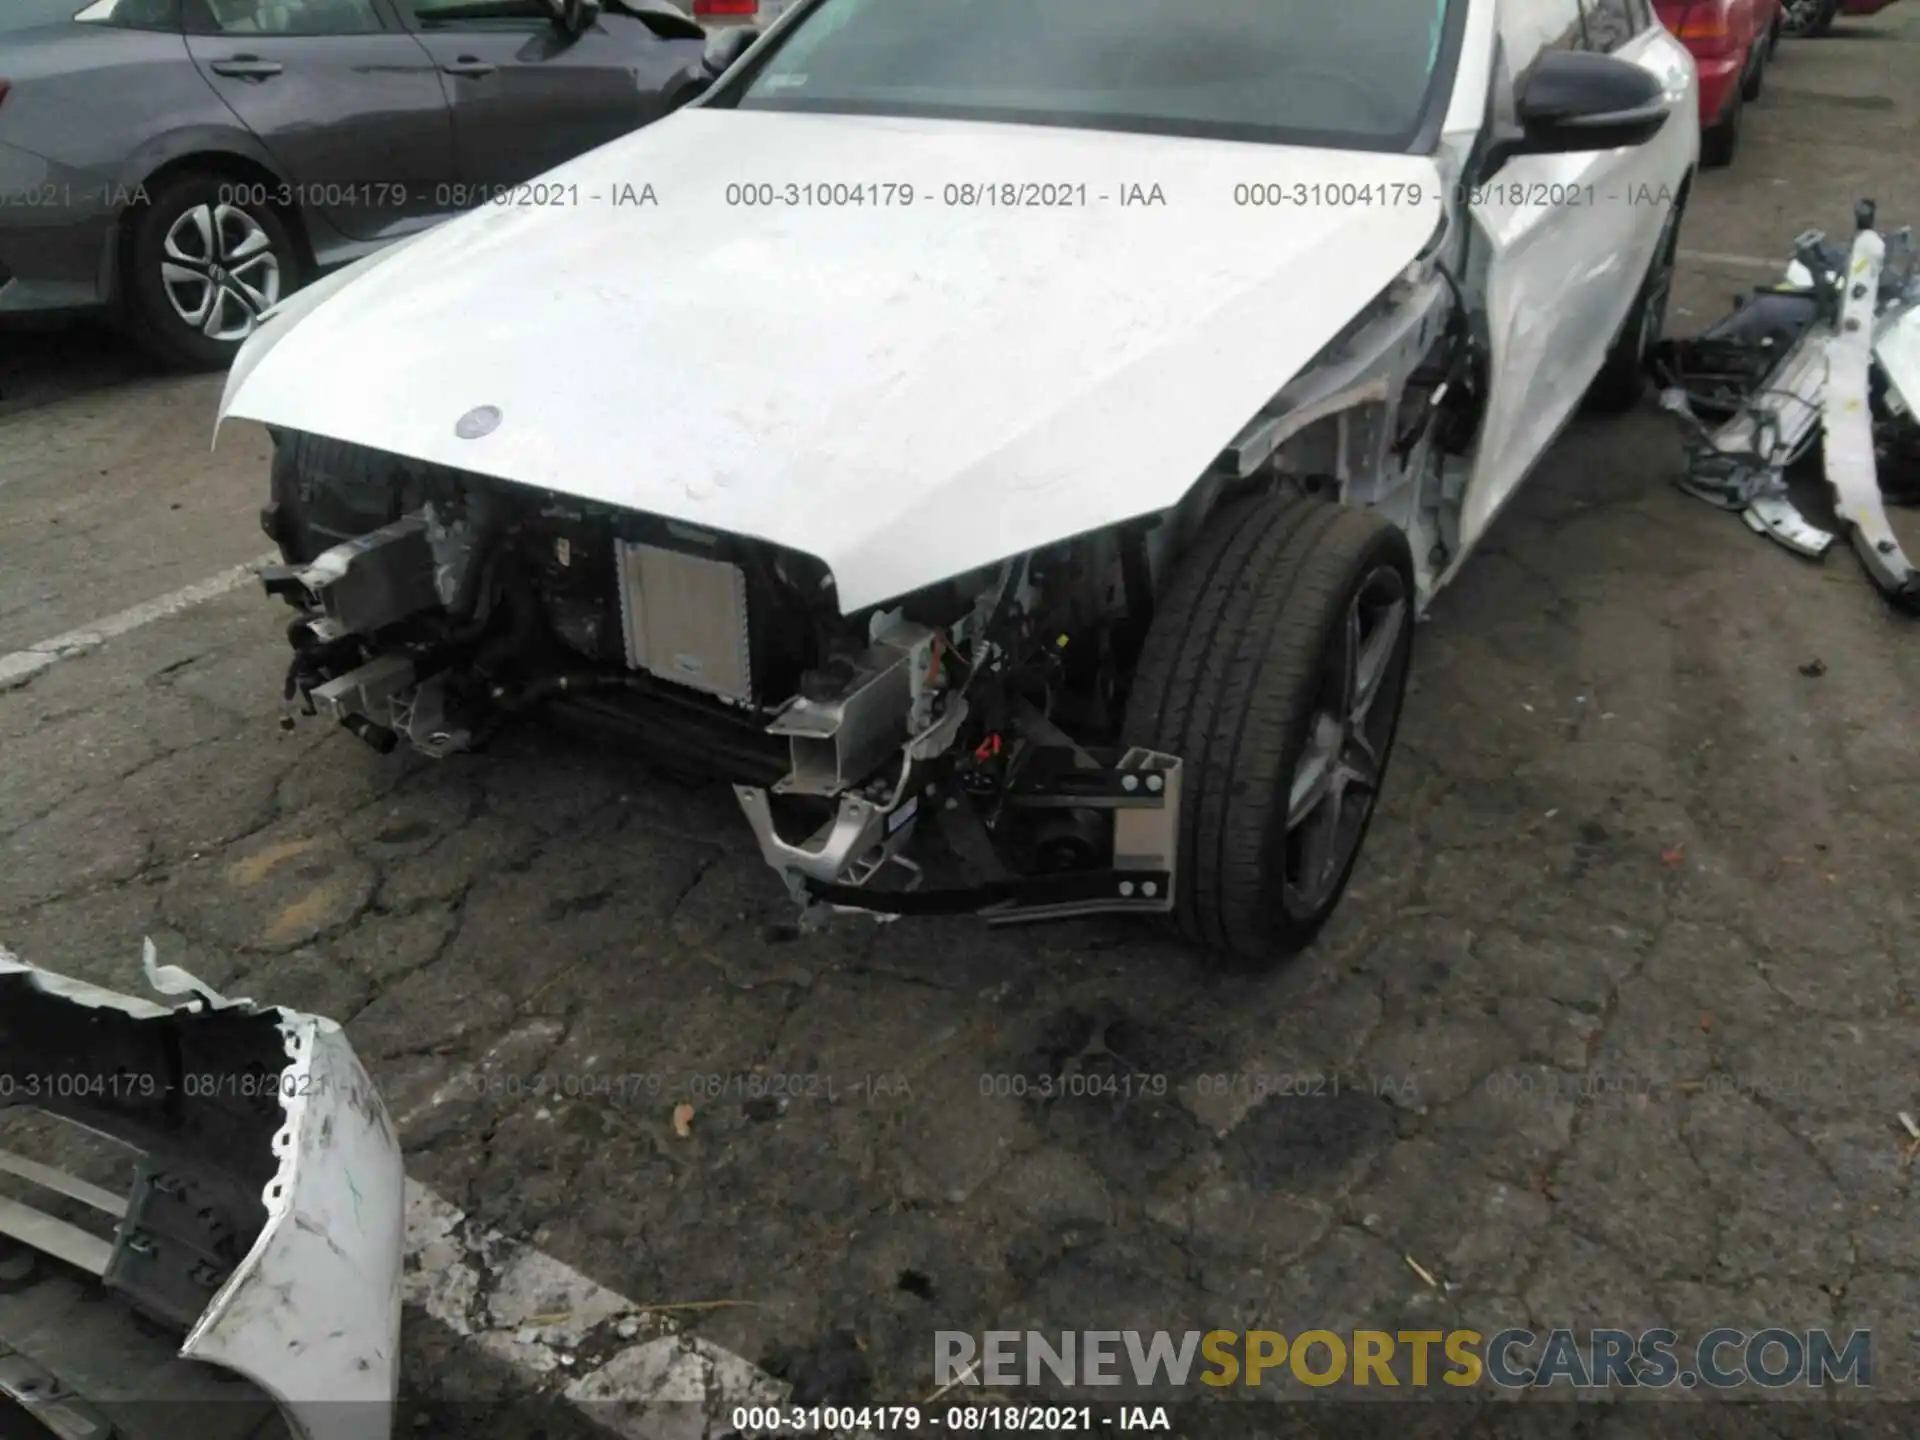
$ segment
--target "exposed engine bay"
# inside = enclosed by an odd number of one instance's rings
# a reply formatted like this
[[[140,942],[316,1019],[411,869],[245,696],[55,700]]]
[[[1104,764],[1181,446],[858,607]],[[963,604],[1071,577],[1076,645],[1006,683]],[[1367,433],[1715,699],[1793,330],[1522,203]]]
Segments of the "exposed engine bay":
[[[328,715],[381,752],[404,743],[437,758],[479,745],[502,723],[545,703],[631,732],[730,780],[763,853],[815,924],[836,907],[886,914],[982,912],[998,923],[1096,911],[1169,912],[1174,903],[1182,758],[1124,742],[1123,723],[1136,662],[1162,590],[1194,535],[1223,502],[1283,486],[1381,515],[1409,535],[1422,598],[1458,547],[1459,453],[1472,438],[1479,361],[1451,282],[1430,270],[1397,281],[1247,427],[1177,509],[1072,539],[845,615],[821,561],[763,542],[286,431],[276,432],[275,498],[261,518],[290,561],[264,575],[266,589],[294,607],[283,724],[299,713]],[[931,886],[915,840],[936,830],[966,883]]]
[[[919,870],[903,853],[925,814],[946,816],[973,858],[992,857],[995,881],[1018,872],[1053,880],[1024,892],[1025,909],[1168,907],[1179,762],[1147,753],[1086,750],[1065,732],[1111,742],[1124,660],[1127,585],[1149,596],[1155,547],[1146,533],[1110,534],[946,583],[892,605],[842,617],[821,565],[760,543],[570,501],[499,482],[408,468],[402,515],[264,579],[297,609],[285,695],[289,709],[329,715],[381,751],[405,742],[436,757],[474,746],[510,717],[549,700],[637,729],[732,779],[764,852],[807,903],[831,902],[860,887],[865,909],[917,886]],[[986,909],[999,895],[989,884],[942,908]]]

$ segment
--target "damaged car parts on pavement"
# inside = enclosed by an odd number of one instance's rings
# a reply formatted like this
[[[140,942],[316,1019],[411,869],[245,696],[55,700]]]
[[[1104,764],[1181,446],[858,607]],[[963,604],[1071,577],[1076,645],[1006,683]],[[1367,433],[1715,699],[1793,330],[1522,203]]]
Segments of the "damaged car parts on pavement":
[[[1883,503],[1920,500],[1920,255],[1908,228],[1884,238],[1875,228],[1875,205],[1865,200],[1857,207],[1855,233],[1844,247],[1811,230],[1799,237],[1785,283],[1761,288],[1700,337],[1663,343],[1654,361],[1668,384],[1661,401],[1686,427],[1687,467],[1678,483],[1692,495],[1741,514],[1752,529],[1809,558],[1823,558],[1836,535],[1804,516],[1788,495],[1789,468],[1819,447],[1836,520],[1878,588],[1901,609],[1920,614],[1920,577],[1888,523]]]
[[[30,1190],[34,1203],[0,1196],[0,1239],[89,1278],[150,1325],[176,1338],[180,1355],[246,1377],[269,1396],[296,1440],[385,1440],[397,1388],[404,1181],[398,1143],[383,1103],[338,1025],[327,1019],[220,997],[174,966],[160,966],[148,941],[145,978],[170,1004],[123,995],[37,968],[0,949],[0,1108],[32,1109],[109,1140],[132,1156],[133,1184],[124,1196],[41,1160],[0,1150],[0,1173]],[[0,1345],[0,1388],[62,1434],[121,1399],[151,1402],[153,1395],[88,1395],[63,1370],[60,1354],[30,1354],[26,1323],[9,1326],[12,1349]],[[97,1378],[110,1390],[139,1376]]]
[[[1590,47],[1579,0],[1479,0],[1349,19],[1309,5],[1200,7],[1178,38],[1145,0],[1055,0],[1043,33],[1000,11],[1003,45],[947,46],[951,12],[824,0],[786,15],[697,103],[548,177],[587,190],[642,172],[678,197],[654,209],[495,210],[402,243],[285,301],[237,357],[220,413],[265,422],[276,442],[266,529],[286,558],[265,583],[293,607],[287,712],[325,712],[376,746],[450,755],[537,706],[602,723],[651,754],[677,750],[731,780],[763,854],[815,921],[840,908],[885,915],[962,910],[1006,922],[1095,910],[1163,913],[1216,953],[1263,963],[1303,947],[1332,913],[1357,859],[1392,748],[1417,620],[1583,401],[1631,405],[1662,325],[1683,204],[1700,152],[1693,62],[1652,15]],[[849,187],[928,176],[910,202],[791,210],[726,205],[718,176],[774,183],[793,173]],[[1013,213],[966,197],[990,173],[1014,190],[1072,175],[1071,203]],[[1245,203],[1263,169],[1320,190],[1365,189],[1366,203]],[[1532,189],[1585,186],[1590,207],[1533,204]],[[1012,83],[1060,104],[1008,110]],[[1121,74],[1089,75],[1088,56],[1126,56]],[[1201,52],[1221,74],[1196,87],[1187,62]]]

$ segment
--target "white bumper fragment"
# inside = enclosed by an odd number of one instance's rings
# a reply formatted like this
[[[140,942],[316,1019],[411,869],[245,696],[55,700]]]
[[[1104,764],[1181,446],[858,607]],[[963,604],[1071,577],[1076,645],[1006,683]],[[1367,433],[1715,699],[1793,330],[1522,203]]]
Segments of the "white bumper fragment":
[[[386,1440],[391,1431],[398,1376],[404,1174],[395,1132],[383,1103],[339,1026],[330,1019],[219,997],[174,967],[155,967],[150,945],[145,968],[150,985],[182,1000],[169,1007],[38,969],[0,948],[0,1080],[0,1103],[30,1104],[133,1147],[178,1185],[232,1171],[269,1176],[241,1239],[252,1239],[187,1333],[179,1353],[240,1373],[269,1394],[302,1440]],[[105,1285],[147,1308],[117,1262],[126,1248],[170,1244],[161,1226],[146,1226],[136,1196],[117,1217],[110,1259],[99,1268]],[[238,1167],[211,1137],[236,1135],[236,1128],[271,1155],[248,1154]],[[285,1056],[277,1078],[241,1064],[243,1054]],[[27,1231],[65,1224],[32,1210],[33,1221],[6,1232],[31,1245]],[[30,1089],[18,1076],[69,1073],[76,1082]],[[236,1037],[232,1077],[221,1069],[219,1046]],[[253,1107],[234,1105],[235,1095],[260,1097]],[[110,1087],[80,1077],[114,1076]]]

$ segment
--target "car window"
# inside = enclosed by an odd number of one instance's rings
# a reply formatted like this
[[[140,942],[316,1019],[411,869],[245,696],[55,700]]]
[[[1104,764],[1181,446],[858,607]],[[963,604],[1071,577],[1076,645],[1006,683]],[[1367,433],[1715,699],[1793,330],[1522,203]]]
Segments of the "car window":
[[[197,33],[306,36],[345,35],[380,32],[384,27],[372,0],[186,0],[187,26]]]
[[[82,0],[0,0],[0,33],[25,31],[47,26],[63,25],[77,17],[75,13],[80,7]]]
[[[1620,48],[1647,27],[1651,20],[1642,19],[1640,0],[1586,0],[1586,31],[1588,48],[1601,53],[1609,53]]]
[[[1390,149],[1404,149],[1421,131],[1432,96],[1446,88],[1451,51],[1442,43],[1466,0],[1178,0],[822,0],[788,29],[777,46],[713,101],[742,108],[931,116]]]
[[[1540,53],[1547,50],[1585,48],[1585,32],[1579,0],[1506,0],[1497,9],[1498,25],[1509,71],[1515,78],[1525,73]]]
[[[551,10],[540,0],[407,0],[410,10],[422,28],[438,30],[522,29],[529,25],[545,26],[551,23]]]
[[[95,0],[71,17],[76,21],[129,29],[165,31],[178,31],[182,22],[180,0]]]

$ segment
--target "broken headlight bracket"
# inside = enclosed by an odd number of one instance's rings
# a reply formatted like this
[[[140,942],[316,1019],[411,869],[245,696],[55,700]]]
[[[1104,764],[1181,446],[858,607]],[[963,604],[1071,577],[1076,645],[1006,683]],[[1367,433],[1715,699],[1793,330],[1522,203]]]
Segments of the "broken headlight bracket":
[[[922,888],[918,870],[901,855],[926,804],[951,809],[971,803],[966,795],[945,793],[938,783],[923,783],[909,754],[903,780],[888,803],[851,793],[840,797],[834,817],[802,845],[784,840],[774,827],[766,791],[749,786],[734,787],[769,864],[781,873],[816,925],[822,908],[862,912],[878,916],[979,914],[995,925],[1113,912],[1167,913],[1174,907],[1181,760],[1137,747],[1121,751],[1038,747],[1000,799],[1007,809],[1063,809],[1111,811],[1114,819],[1110,866],[1026,877],[999,874],[974,885],[936,889]],[[885,891],[870,884],[890,863],[905,864],[915,881],[905,890]]]
[[[1911,230],[1901,230],[1889,241],[1877,233],[1872,201],[1857,205],[1855,237],[1844,251],[1813,230],[1798,237],[1788,285],[1766,288],[1699,339],[1665,342],[1655,358],[1665,386],[1661,403],[1687,427],[1687,468],[1677,483],[1689,494],[1741,514],[1750,527],[1802,555],[1821,558],[1837,537],[1804,517],[1788,497],[1787,470],[1824,438],[1826,476],[1837,515],[1875,584],[1904,610],[1920,613],[1920,579],[1887,525],[1875,450],[1894,458],[1914,450],[1906,432],[1920,428],[1913,403],[1920,394],[1920,282]],[[1700,416],[1726,417],[1711,429]]]

